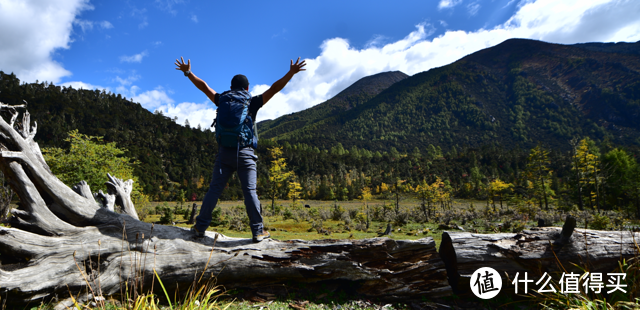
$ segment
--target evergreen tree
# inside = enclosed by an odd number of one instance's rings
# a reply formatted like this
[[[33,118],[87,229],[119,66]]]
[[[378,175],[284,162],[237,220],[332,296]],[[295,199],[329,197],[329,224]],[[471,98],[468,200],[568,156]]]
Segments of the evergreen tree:
[[[545,150],[539,145],[529,151],[530,152],[526,169],[526,174],[527,180],[531,182],[532,196],[537,198],[540,208],[544,205],[545,209],[548,210],[549,201],[552,195],[554,195],[553,191],[550,186],[550,180],[552,175],[552,171],[549,167],[550,163],[548,158],[549,152]]]

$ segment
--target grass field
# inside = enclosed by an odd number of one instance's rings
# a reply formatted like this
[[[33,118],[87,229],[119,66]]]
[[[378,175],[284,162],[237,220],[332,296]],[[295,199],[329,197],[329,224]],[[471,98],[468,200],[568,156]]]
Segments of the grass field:
[[[536,226],[535,216],[524,217],[515,224],[513,218],[513,211],[498,208],[486,208],[486,202],[466,200],[455,200],[450,209],[444,210],[436,209],[436,215],[428,221],[421,221],[416,218],[416,214],[421,214],[418,200],[405,199],[400,202],[400,213],[406,214],[404,221],[398,221],[396,217],[394,201],[373,200],[369,202],[369,228],[357,225],[358,213],[362,224],[362,217],[366,218],[366,210],[362,201],[305,201],[292,207],[292,201],[282,200],[276,201],[277,211],[272,210],[270,201],[262,201],[264,223],[274,239],[284,240],[299,239],[305,240],[324,239],[359,239],[376,237],[386,229],[388,222],[393,226],[392,232],[388,237],[395,239],[407,239],[414,240],[427,237],[433,238],[439,248],[442,231],[463,229],[480,233],[492,233]],[[220,208],[221,216],[227,220],[212,226],[207,230],[218,232],[231,237],[251,238],[243,201],[220,201],[216,208]],[[168,224],[182,227],[190,227],[187,221],[193,202],[185,203],[181,206],[175,202],[153,202],[146,207],[144,221],[159,223],[164,213],[163,208],[174,213],[173,220]],[[373,217],[373,209],[383,210],[386,204],[387,216]],[[343,211],[343,216],[339,217],[332,215],[336,208]],[[554,225],[562,225],[561,218],[556,216]],[[492,220],[481,219],[476,213],[481,213]],[[241,221],[243,225],[236,224]],[[195,202],[199,206],[201,202]],[[309,208],[302,206],[307,204]]]

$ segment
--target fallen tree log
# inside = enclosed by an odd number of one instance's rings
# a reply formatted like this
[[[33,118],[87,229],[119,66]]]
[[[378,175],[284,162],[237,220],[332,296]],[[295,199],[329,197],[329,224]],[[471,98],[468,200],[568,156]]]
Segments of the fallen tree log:
[[[455,292],[467,292],[470,288],[470,278],[474,271],[481,267],[490,267],[502,274],[507,274],[511,280],[517,272],[540,276],[545,272],[562,272],[562,271],[583,273],[578,266],[593,272],[611,272],[617,267],[620,260],[637,256],[639,251],[640,233],[628,231],[602,231],[586,229],[575,229],[575,219],[568,217],[564,227],[537,227],[517,233],[477,234],[466,232],[444,232],[439,252],[446,266],[450,284]]]
[[[86,183],[77,186],[75,191],[64,184],[51,173],[34,139],[36,127],[31,127],[28,113],[24,114],[22,124],[14,124],[18,114],[12,107],[10,123],[0,117],[0,167],[20,199],[20,207],[11,211],[10,227],[0,227],[0,294],[8,306],[58,299],[58,309],[70,305],[70,293],[83,302],[110,296],[116,299],[135,298],[135,293],[148,292],[153,287],[160,296],[159,284],[153,285],[156,270],[167,290],[184,292],[190,286],[214,278],[227,288],[241,287],[259,289],[275,284],[318,283],[335,280],[351,283],[358,295],[383,299],[398,299],[410,297],[435,297],[451,294],[445,270],[432,238],[409,241],[395,241],[390,239],[293,241],[268,240],[255,244],[249,239],[231,238],[211,232],[198,240],[186,229],[152,224],[139,221],[127,192],[131,185],[110,177],[110,191],[123,206],[124,215],[114,212],[110,198],[100,193],[94,198]]]

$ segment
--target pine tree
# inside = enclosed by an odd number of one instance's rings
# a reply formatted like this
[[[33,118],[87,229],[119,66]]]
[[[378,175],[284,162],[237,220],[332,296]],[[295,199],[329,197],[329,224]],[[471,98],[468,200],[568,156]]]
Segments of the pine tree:
[[[599,150],[595,144],[595,142],[587,137],[580,141],[576,149],[573,169],[577,172],[579,182],[578,186],[584,185],[587,189],[587,195],[590,207],[596,211],[601,206],[600,192],[602,180]],[[581,190],[581,195],[578,199],[582,199],[584,195]]]
[[[526,177],[532,184],[531,188],[533,196],[537,198],[541,209],[544,202],[544,208],[548,210],[548,206],[550,198],[550,195],[554,195],[553,191],[550,186],[550,182],[552,174],[552,171],[549,167],[550,163],[548,158],[549,152],[545,150],[539,145],[530,151],[526,168]]]

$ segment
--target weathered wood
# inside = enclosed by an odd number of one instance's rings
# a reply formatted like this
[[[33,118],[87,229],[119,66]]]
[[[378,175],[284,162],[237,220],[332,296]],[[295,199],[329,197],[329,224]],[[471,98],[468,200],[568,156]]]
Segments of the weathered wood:
[[[74,185],[72,188],[75,192],[82,196],[86,198],[90,198],[94,196],[91,192],[90,186],[85,182],[87,181],[82,180]]]
[[[581,272],[574,264],[585,267],[592,272],[610,272],[616,268],[619,260],[637,255],[639,250],[637,245],[640,240],[640,233],[613,231],[603,231],[584,229],[570,229],[575,226],[575,219],[567,221],[563,229],[556,227],[538,227],[518,233],[484,234],[477,234],[465,232],[444,232],[439,252],[446,266],[450,283],[455,291],[465,291],[469,289],[469,278],[474,271],[481,267],[491,267],[503,274],[505,273],[512,277],[518,272],[528,272],[538,276],[546,272],[562,271],[563,270]]]
[[[133,187],[133,180],[131,179],[124,181],[108,174],[109,181],[104,184],[107,185],[109,194],[111,195],[115,195],[115,204],[120,206],[122,208],[122,212],[132,217],[137,220],[139,219],[133,203],[131,198],[131,194]]]
[[[111,194],[106,194],[101,191],[103,190],[99,190],[98,192],[93,194],[95,200],[100,202],[100,203],[104,209],[105,208],[110,211],[115,212],[115,208],[116,196]]]
[[[10,204],[14,196],[14,193],[10,186],[6,185],[4,181],[5,179],[4,175],[0,170],[0,222],[4,222],[10,210]]]
[[[151,289],[156,269],[168,291],[184,290],[194,283],[217,277],[217,283],[228,287],[262,288],[274,285],[336,281],[351,283],[359,295],[384,299],[401,299],[409,297],[434,297],[451,294],[444,265],[437,252],[432,238],[409,241],[396,241],[389,239],[293,241],[266,240],[255,244],[249,239],[231,238],[208,231],[204,238],[196,239],[187,229],[145,223],[138,220],[130,198],[131,184],[110,176],[109,190],[123,206],[124,214],[115,213],[96,201],[87,186],[81,185],[76,192],[57,179],[47,167],[33,138],[34,130],[17,131],[0,117],[0,167],[21,200],[20,208],[12,210],[11,227],[0,227],[0,293],[9,306],[36,303],[59,296],[64,299],[70,293],[84,301],[100,296],[112,296],[118,299],[126,287],[131,294]],[[70,307],[69,300],[61,300],[57,308]],[[22,127],[29,128],[27,116]],[[154,289],[163,296],[156,282]]]
[[[198,207],[196,203],[193,203],[191,212],[189,221],[186,223],[190,224],[194,224],[198,213]]]

